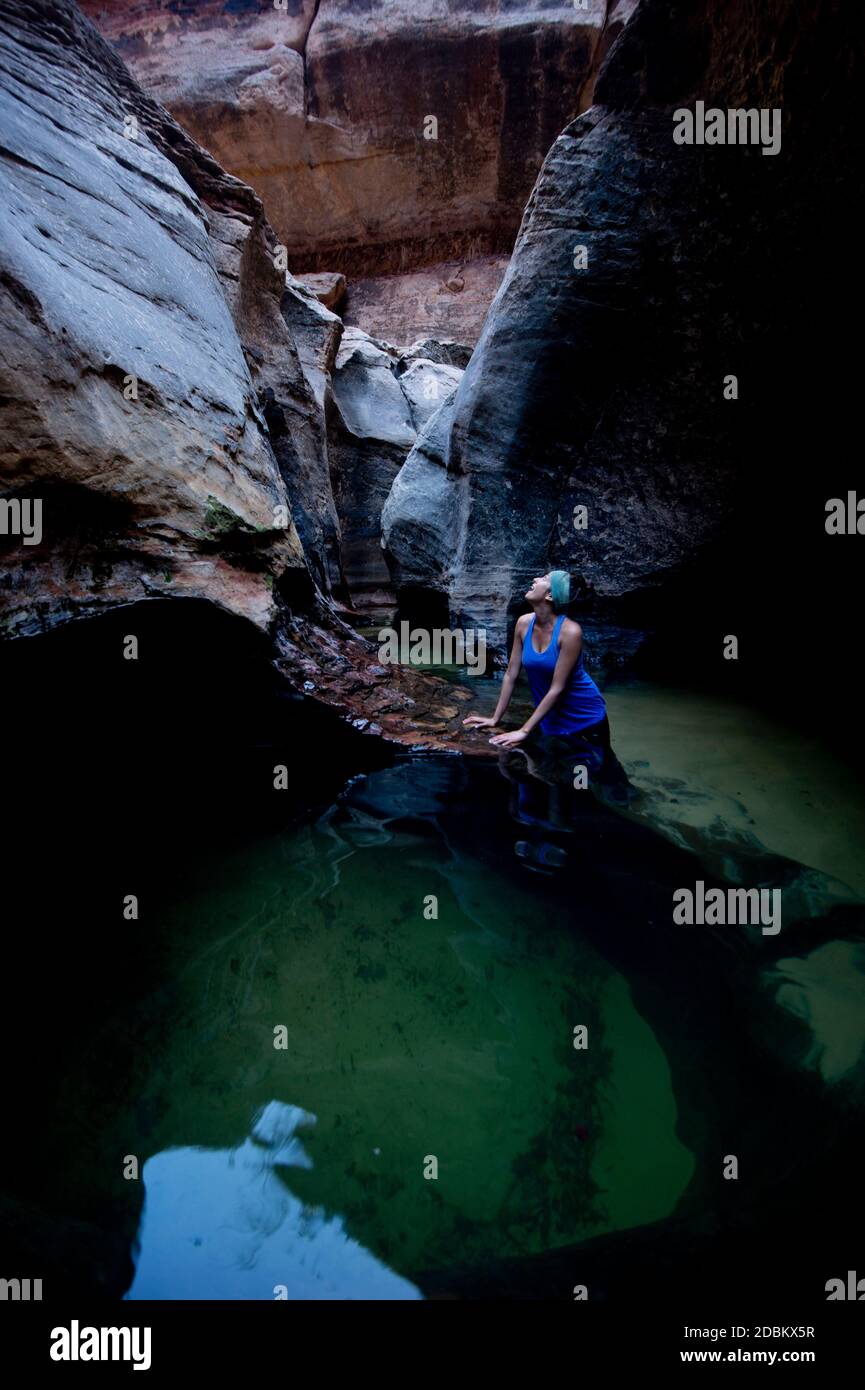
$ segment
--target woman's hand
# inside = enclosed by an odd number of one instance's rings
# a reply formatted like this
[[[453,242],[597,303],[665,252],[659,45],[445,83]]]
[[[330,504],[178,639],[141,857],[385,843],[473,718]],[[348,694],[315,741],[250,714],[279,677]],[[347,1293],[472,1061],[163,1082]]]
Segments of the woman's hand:
[[[463,727],[495,727],[497,723],[496,717],[486,717],[475,714],[467,717],[463,722]]]
[[[497,735],[490,739],[491,744],[502,748],[509,749],[517,746],[528,738],[528,732],[520,729],[510,732]]]

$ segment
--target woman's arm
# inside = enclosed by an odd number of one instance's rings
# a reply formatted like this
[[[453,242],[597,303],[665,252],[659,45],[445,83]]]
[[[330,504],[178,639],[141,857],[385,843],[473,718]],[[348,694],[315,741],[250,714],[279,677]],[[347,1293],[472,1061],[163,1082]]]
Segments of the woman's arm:
[[[569,677],[578,660],[582,646],[582,631],[579,624],[566,620],[561,629],[559,640],[559,654],[549,690],[530,716],[519,729],[510,733],[498,735],[491,741],[499,746],[508,747],[522,742],[549,712],[565,688]]]
[[[477,715],[470,715],[463,722],[464,726],[491,727],[497,725],[507,710],[522,663],[522,648],[526,628],[530,615],[523,615],[517,620],[510,658],[495,711],[493,717],[484,717]]]

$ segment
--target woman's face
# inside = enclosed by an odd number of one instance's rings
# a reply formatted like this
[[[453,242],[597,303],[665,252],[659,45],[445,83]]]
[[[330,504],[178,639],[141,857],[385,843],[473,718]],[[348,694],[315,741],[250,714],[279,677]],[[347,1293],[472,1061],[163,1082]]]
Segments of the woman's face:
[[[526,600],[530,602],[538,602],[550,596],[551,587],[549,574],[535,578],[525,596]]]

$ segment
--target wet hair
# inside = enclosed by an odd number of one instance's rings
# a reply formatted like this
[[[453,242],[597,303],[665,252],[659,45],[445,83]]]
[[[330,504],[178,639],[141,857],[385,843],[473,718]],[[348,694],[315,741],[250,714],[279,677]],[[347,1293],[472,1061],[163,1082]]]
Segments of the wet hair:
[[[559,611],[566,607],[570,598],[570,576],[566,571],[556,570],[550,572],[550,597],[554,610]]]

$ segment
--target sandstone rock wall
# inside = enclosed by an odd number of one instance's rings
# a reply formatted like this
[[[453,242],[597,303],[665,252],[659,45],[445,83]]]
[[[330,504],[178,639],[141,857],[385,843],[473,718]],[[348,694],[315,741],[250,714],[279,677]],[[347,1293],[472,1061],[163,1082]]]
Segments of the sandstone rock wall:
[[[287,252],[291,271],[337,271],[349,276],[348,322],[403,343],[430,331],[474,343],[510,251],[527,197],[545,154],[565,124],[585,108],[599,59],[634,1],[587,0],[583,9],[566,0],[536,5],[519,0],[408,0],[369,7],[352,0],[294,0],[278,11],[269,0],[192,0],[182,6],[162,0],[84,0],[84,7],[143,84],[222,165],[256,189]],[[441,287],[462,267],[466,283],[459,304]]]
[[[277,525],[274,510],[287,502],[222,283],[238,276],[236,246],[224,258],[218,254],[201,197],[210,198],[219,221],[255,243],[264,233],[260,205],[252,192],[222,173],[131,81],[122,66],[71,4],[2,3],[0,105],[6,206],[0,248],[2,401],[0,415],[5,491],[42,499],[44,538],[36,545],[13,544],[6,553],[5,619],[10,632],[35,632],[65,618],[150,595],[206,596],[264,627],[273,615],[273,583],[289,568],[304,568],[303,552],[292,524]]]
[[[4,638],[30,641],[65,624],[156,600],[205,599],[264,633],[281,674],[362,728],[410,743],[450,734],[467,693],[454,700],[440,681],[376,665],[376,648],[354,635],[326,598],[326,581],[341,571],[340,541],[325,448],[325,398],[342,324],[307,290],[275,267],[275,238],[254,192],[220,169],[140,87],[70,0],[0,0],[0,116],[5,202],[0,239],[0,425],[4,526],[0,612]],[[16,504],[41,504],[40,533],[32,546],[14,529]],[[406,374],[420,372],[422,363],[407,358]],[[428,364],[438,374],[456,373],[448,365]],[[411,421],[413,401],[398,388]]]
[[[815,308],[808,273],[810,229],[833,207],[833,236],[844,223],[843,183],[854,163],[855,121],[849,86],[851,55],[862,51],[857,20],[839,4],[643,0],[600,73],[593,107],[567,127],[553,144],[529,200],[513,257],[448,415],[433,421],[399,474],[384,512],[385,535],[398,585],[432,584],[447,596],[454,621],[491,628],[500,643],[532,577],[558,565],[575,572],[580,612],[645,623],[652,593],[711,552],[711,572],[725,555],[711,550],[731,518],[770,517],[785,495],[777,455],[797,446],[784,430],[797,408],[797,361],[812,340],[804,316]],[[757,146],[717,147],[673,144],[673,112],[700,99],[724,107],[782,108],[783,138],[779,154],[765,157]],[[740,400],[723,399],[727,373],[738,374]],[[767,524],[766,540],[783,539],[784,526]]]

